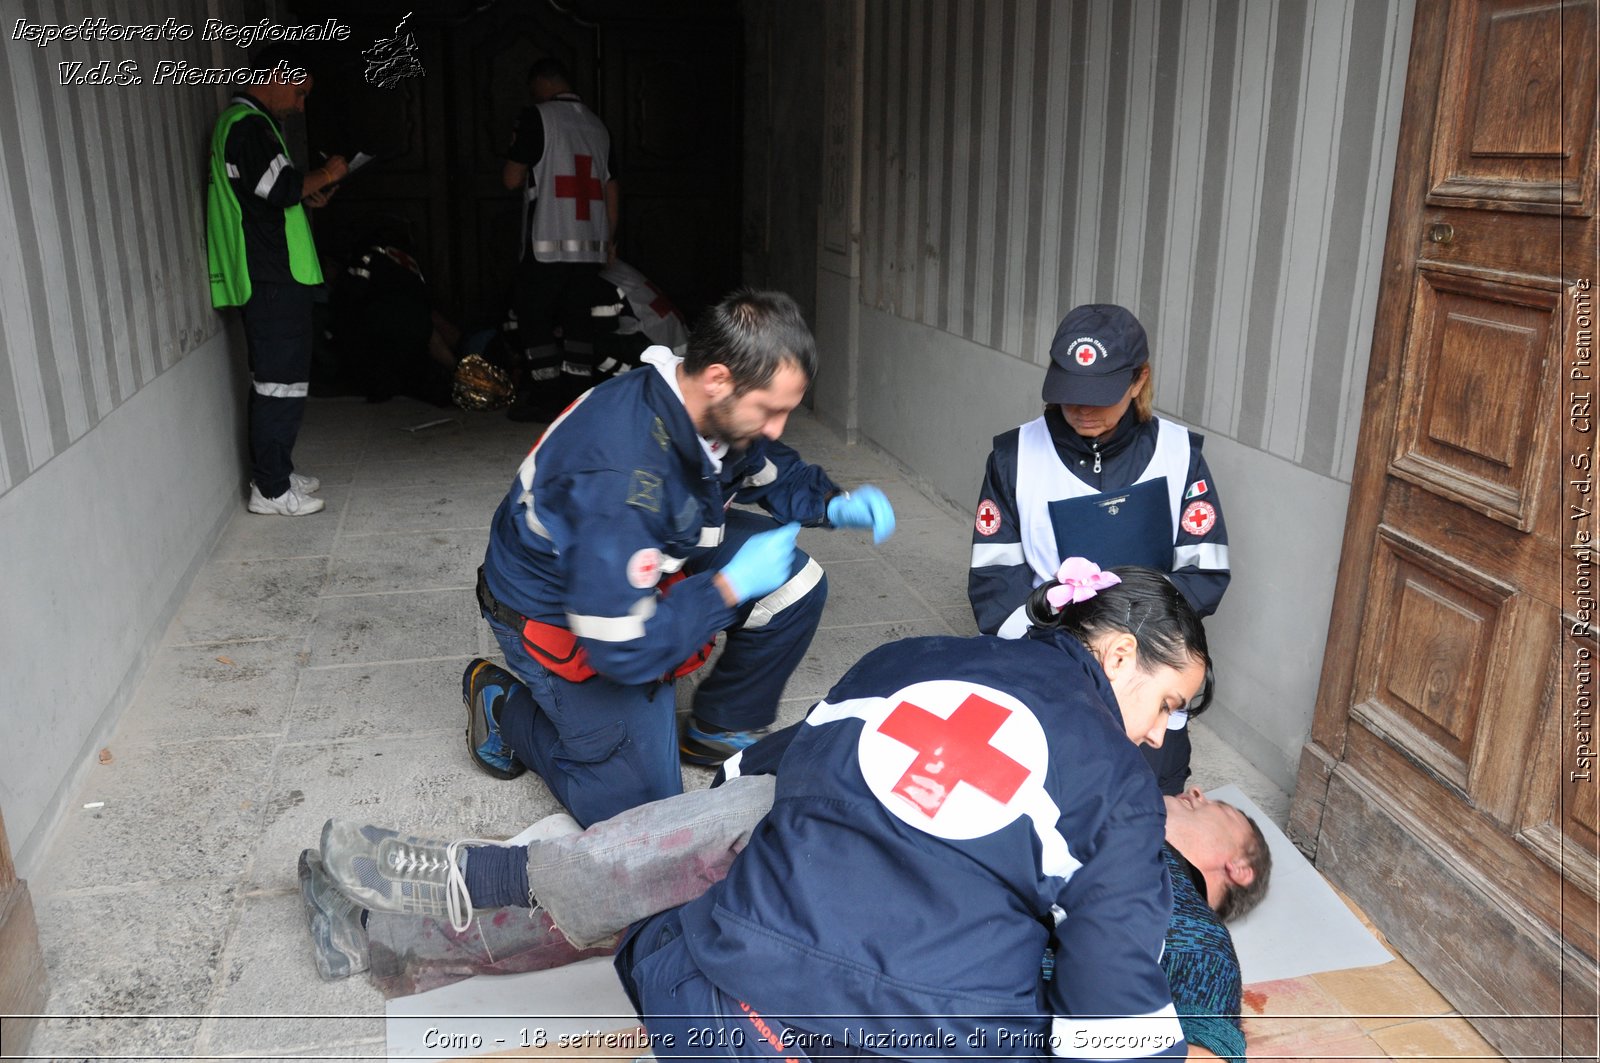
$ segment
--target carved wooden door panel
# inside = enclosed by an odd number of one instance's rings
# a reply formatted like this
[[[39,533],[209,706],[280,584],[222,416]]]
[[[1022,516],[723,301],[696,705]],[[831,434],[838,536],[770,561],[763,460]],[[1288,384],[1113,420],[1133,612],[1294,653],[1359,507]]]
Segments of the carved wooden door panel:
[[[1312,737],[1303,754],[1290,831],[1328,877],[1353,895],[1405,955],[1465,1013],[1498,1015],[1474,1021],[1500,1049],[1514,1055],[1593,1051],[1596,950],[1596,781],[1582,776],[1572,710],[1579,673],[1568,666],[1580,653],[1594,653],[1593,630],[1572,611],[1570,542],[1589,518],[1566,508],[1567,464],[1594,447],[1571,408],[1575,325],[1595,269],[1595,0],[1418,0],[1360,451]]]

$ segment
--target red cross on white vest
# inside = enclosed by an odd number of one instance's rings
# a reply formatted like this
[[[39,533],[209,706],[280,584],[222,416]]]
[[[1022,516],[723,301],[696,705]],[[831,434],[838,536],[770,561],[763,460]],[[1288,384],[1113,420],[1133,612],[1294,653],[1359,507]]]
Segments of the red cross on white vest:
[[[656,297],[648,304],[651,310],[659,317],[665,319],[678,314],[677,310],[665,294],[653,284],[647,282],[646,286]]]
[[[602,200],[603,187],[599,179],[591,174],[593,159],[589,155],[578,154],[574,156],[575,173],[571,175],[557,175],[554,180],[554,197],[575,199],[576,218],[586,222],[591,219],[590,202]]]
[[[1003,804],[1008,803],[1030,774],[1028,768],[990,744],[990,740],[1012,714],[1011,710],[972,693],[945,720],[909,702],[901,702],[878,727],[879,732],[916,750],[918,755],[893,788],[930,818],[936,815],[957,784],[965,783]]]

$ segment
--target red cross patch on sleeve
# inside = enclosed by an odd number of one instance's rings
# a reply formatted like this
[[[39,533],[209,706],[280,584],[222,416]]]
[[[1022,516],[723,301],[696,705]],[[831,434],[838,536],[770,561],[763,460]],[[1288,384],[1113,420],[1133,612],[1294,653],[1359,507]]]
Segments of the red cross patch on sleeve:
[[[1184,511],[1180,523],[1184,531],[1195,536],[1205,536],[1216,524],[1216,510],[1210,503],[1203,501],[1193,501]]]
[[[645,548],[637,551],[630,557],[627,566],[627,578],[630,585],[637,589],[646,589],[656,586],[662,576],[662,555],[660,550],[653,548]]]
[[[977,509],[975,524],[976,530],[984,536],[991,536],[997,533],[1001,525],[1001,515],[997,505],[991,500],[986,498],[981,501]]]

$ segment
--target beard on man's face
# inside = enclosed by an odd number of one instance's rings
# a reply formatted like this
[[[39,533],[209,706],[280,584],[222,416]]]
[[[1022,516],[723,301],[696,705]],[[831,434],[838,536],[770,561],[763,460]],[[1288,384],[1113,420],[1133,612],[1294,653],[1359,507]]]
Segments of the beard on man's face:
[[[755,437],[755,433],[738,433],[732,423],[732,412],[736,403],[736,397],[731,394],[705,408],[705,435],[712,440],[722,442],[732,451],[743,451]]]

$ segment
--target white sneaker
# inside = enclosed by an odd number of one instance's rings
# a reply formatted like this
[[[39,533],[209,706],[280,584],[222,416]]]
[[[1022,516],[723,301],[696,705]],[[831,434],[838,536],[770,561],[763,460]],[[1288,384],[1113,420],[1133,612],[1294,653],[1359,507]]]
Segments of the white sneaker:
[[[291,487],[278,497],[269,499],[263,496],[256,485],[252,483],[248,510],[253,513],[260,514],[294,516],[309,515],[320,511],[326,506],[323,500],[304,496]]]
[[[290,472],[290,488],[302,496],[316,493],[320,489],[321,483],[319,478],[294,472]]]

